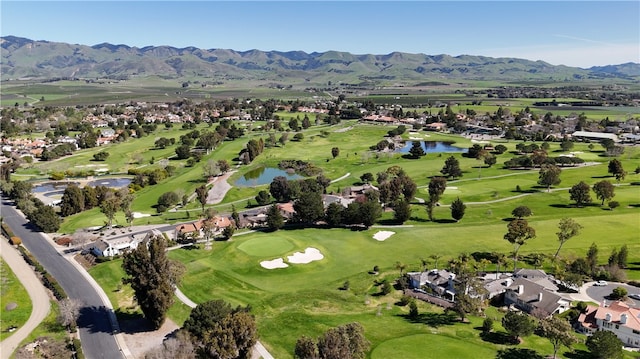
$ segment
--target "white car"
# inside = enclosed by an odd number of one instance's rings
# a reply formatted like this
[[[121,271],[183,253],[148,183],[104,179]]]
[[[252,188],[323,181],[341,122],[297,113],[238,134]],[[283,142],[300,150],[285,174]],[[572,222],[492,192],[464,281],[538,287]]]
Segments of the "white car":
[[[640,294],[632,294],[628,295],[629,297],[633,299],[640,300]]]
[[[606,281],[600,280],[596,282],[592,285],[597,286],[606,286],[609,284]]]

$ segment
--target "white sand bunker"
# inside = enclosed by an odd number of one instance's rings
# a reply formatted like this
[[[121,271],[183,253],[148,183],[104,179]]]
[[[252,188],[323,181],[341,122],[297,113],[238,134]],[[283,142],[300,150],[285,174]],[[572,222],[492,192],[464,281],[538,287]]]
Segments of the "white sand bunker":
[[[288,267],[288,264],[284,263],[284,262],[283,258],[279,258],[272,260],[268,261],[264,261],[260,262],[260,265],[264,268],[269,269],[284,268]]]
[[[306,264],[315,261],[323,259],[324,257],[318,249],[309,247],[303,253],[299,252],[296,252],[292,255],[287,257],[289,263],[298,264]]]
[[[447,185],[446,190],[456,190],[459,188],[455,186],[448,186]]]
[[[373,235],[373,238],[377,240],[378,241],[383,241],[387,239],[392,236],[396,232],[388,231],[378,231],[377,233]]]
[[[147,217],[151,216],[151,214],[147,214],[139,212],[134,212],[132,214],[134,219],[135,218],[140,218]]]

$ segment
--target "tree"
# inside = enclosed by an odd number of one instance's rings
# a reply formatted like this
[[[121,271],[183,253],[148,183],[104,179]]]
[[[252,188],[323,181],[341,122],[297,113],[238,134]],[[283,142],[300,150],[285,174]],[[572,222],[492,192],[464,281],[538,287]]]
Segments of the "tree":
[[[619,268],[626,268],[628,259],[628,249],[626,244],[620,248],[620,249],[618,253],[618,260],[617,260]]]
[[[366,172],[360,176],[360,180],[364,183],[369,183],[373,182],[374,178],[373,174],[369,172]]]
[[[505,146],[501,144],[500,144],[496,146],[495,145],[494,151],[499,154],[501,154],[507,151],[508,148]]]
[[[461,177],[462,177],[462,172],[459,165],[459,161],[454,157],[450,155],[445,161],[444,167],[442,168],[440,172],[447,178],[451,177],[454,179]]]
[[[515,342],[519,342],[520,337],[531,335],[535,329],[536,326],[534,320],[530,316],[525,313],[512,311],[510,311],[503,317],[502,324],[506,331],[513,337]]]
[[[189,158],[191,155],[191,147],[188,145],[181,145],[176,148],[175,151],[177,158],[181,160]]]
[[[604,202],[610,200],[615,196],[614,191],[615,188],[611,182],[606,180],[603,180],[593,185],[593,190],[596,194],[596,198],[601,199],[601,205],[604,205]]]
[[[377,200],[367,200],[359,206],[358,214],[362,224],[367,227],[371,226],[379,219],[382,214],[382,209],[380,205]]]
[[[210,177],[218,176],[221,172],[217,162],[211,159],[209,159],[203,166],[203,174],[205,178],[206,179]]]
[[[308,192],[303,192],[300,196],[294,203],[295,217],[296,221],[304,223],[313,223],[324,218],[324,208],[320,192],[310,191]]]
[[[553,258],[554,262],[557,257],[564,243],[573,237],[578,235],[583,227],[583,226],[578,223],[574,220],[570,218],[562,218],[560,221],[558,226],[559,230],[556,234],[560,243],[560,244]]]
[[[451,215],[454,220],[458,221],[464,217],[466,206],[458,197],[458,198],[451,203]]]
[[[624,287],[617,287],[613,289],[611,294],[609,296],[611,299],[616,300],[625,300],[623,299],[627,296],[628,292]]]
[[[412,146],[409,150],[409,154],[410,154],[412,158],[416,159],[426,155],[426,153],[422,147],[422,143],[419,141],[412,141]]]
[[[605,330],[595,332],[595,333],[587,338],[586,345],[589,350],[594,357],[602,359],[619,359],[623,358],[623,344],[613,332]]]
[[[270,195],[268,191],[264,190],[260,190],[255,198],[256,202],[261,206],[269,204],[271,201],[272,200]]]
[[[270,206],[266,213],[267,217],[266,222],[267,228],[272,231],[276,231],[284,226],[284,218],[275,204]]]
[[[93,155],[93,159],[96,161],[104,161],[108,158],[110,154],[108,152],[104,151],[99,151],[101,152],[96,153]]]
[[[394,221],[401,224],[408,220],[411,215],[411,207],[410,203],[406,200],[396,200],[392,206],[394,213]]]
[[[539,174],[539,179],[537,183],[543,186],[547,187],[547,191],[549,192],[551,187],[552,186],[560,184],[561,181],[560,176],[561,170],[558,166],[554,165],[542,165]]]
[[[331,150],[332,157],[335,159],[338,155],[339,155],[340,151],[338,147],[333,147]]]
[[[107,224],[109,228],[112,226],[113,219],[115,218],[115,215],[118,210],[120,206],[117,197],[111,192],[107,192],[108,194],[105,199],[99,204],[101,212],[107,217],[108,222]]]
[[[491,317],[487,317],[483,320],[482,329],[483,333],[490,333],[493,329],[493,319],[489,318]]]
[[[570,348],[573,343],[577,342],[577,339],[572,335],[573,330],[569,322],[565,319],[555,316],[551,316],[540,321],[538,329],[541,336],[550,340],[554,350],[553,358],[555,359],[558,351],[562,345]]]
[[[344,211],[344,207],[340,204],[335,202],[331,202],[327,207],[325,214],[325,219],[328,225],[334,227],[338,226],[343,223],[343,219],[342,212]]]
[[[193,337],[199,348],[200,357],[225,359],[242,358],[248,358],[252,348],[257,340],[257,329],[254,317],[249,312],[249,308],[238,307],[233,308],[227,303],[221,300],[214,300],[200,304],[193,309],[189,317],[184,324],[183,329]]]
[[[590,186],[583,181],[582,181],[577,184],[573,186],[569,189],[570,199],[576,202],[576,206],[581,207],[586,204],[591,202],[591,198],[589,194],[590,192]]]
[[[61,216],[66,217],[83,211],[85,206],[84,192],[76,184],[71,184],[65,188],[64,193],[62,197],[60,205],[61,209],[60,212]]]
[[[574,147],[574,143],[571,141],[566,139],[561,142],[560,146],[563,152],[565,152],[569,151]]]
[[[528,217],[532,215],[532,211],[529,207],[522,205],[524,206],[519,206],[514,209],[511,213],[514,217],[519,218],[521,218]]]
[[[122,266],[127,276],[123,280],[125,284],[131,284],[137,302],[146,319],[151,322],[153,329],[159,329],[164,322],[168,310],[174,302],[174,288],[180,282],[184,269],[179,262],[171,262],[166,255],[166,242],[162,236],[156,236],[141,244],[135,249],[125,254],[123,258]]]
[[[608,173],[612,174],[616,179],[619,182],[625,178],[626,177],[626,173],[623,167],[621,162],[617,159],[612,159],[608,164]]]
[[[208,190],[206,186],[204,185],[200,185],[202,186],[197,187],[195,193],[196,191],[196,196],[198,200],[201,205],[202,214],[204,215],[204,210],[205,206],[207,203],[208,194]]]
[[[419,312],[418,307],[415,300],[411,300],[409,303],[409,317],[413,319],[415,319],[419,317]]]
[[[598,248],[596,244],[592,243],[586,255],[586,259],[587,265],[588,265],[590,270],[590,274],[592,274],[596,272],[596,268],[598,263]]]
[[[317,344],[314,339],[308,337],[303,335],[303,336],[299,338],[296,342],[294,353],[294,358],[299,359],[320,359]]]
[[[272,197],[278,202],[285,202],[290,200],[292,196],[292,192],[291,187],[286,177],[282,176],[276,176],[272,181],[269,188],[269,191]]]
[[[514,245],[514,267],[513,269],[515,273],[518,254],[518,252],[521,246],[526,243],[527,240],[535,238],[536,236],[535,230],[531,227],[529,225],[526,219],[513,219],[508,225],[508,232],[504,235],[504,239],[505,239]]]
[[[322,359],[364,359],[371,343],[364,337],[364,329],[361,324],[355,322],[339,326],[328,330],[324,335],[319,338],[317,343],[319,356]]]
[[[444,192],[446,188],[446,183],[447,181],[445,177],[439,177],[435,176],[437,177],[432,177],[429,183],[428,187],[429,199],[427,203],[427,210],[430,220],[434,221],[433,210],[435,206]]]
[[[72,328],[76,326],[76,322],[79,315],[80,304],[76,299],[66,298],[58,302],[59,313],[58,318],[58,322],[66,327],[70,327]]]

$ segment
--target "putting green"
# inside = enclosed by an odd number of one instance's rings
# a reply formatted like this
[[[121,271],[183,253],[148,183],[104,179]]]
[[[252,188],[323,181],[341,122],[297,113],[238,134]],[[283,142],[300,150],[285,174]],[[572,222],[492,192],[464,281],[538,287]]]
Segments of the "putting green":
[[[289,252],[294,248],[294,244],[286,238],[281,236],[261,236],[246,241],[239,245],[238,249],[251,256],[259,257],[263,258],[267,257],[278,256]]]
[[[422,334],[417,334],[386,341],[377,346],[372,352],[370,358],[375,359],[397,358],[410,359],[449,358],[492,358],[496,356],[496,351],[489,348],[477,345],[465,340],[448,337],[442,335]]]

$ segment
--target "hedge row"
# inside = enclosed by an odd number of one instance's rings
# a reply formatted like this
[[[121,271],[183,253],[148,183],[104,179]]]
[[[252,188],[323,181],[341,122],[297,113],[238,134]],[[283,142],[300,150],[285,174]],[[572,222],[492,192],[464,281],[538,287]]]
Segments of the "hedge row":
[[[73,348],[75,351],[75,358],[78,359],[85,359],[81,345],[81,343],[79,339],[77,338],[73,338],[71,344]]]
[[[30,265],[34,267],[37,272],[41,273],[42,277],[42,281],[45,286],[52,291],[57,300],[61,300],[67,297],[65,292],[59,284],[44,268],[31,253],[28,252],[23,246],[19,246],[18,248],[22,255],[25,261]]]
[[[14,237],[15,235],[7,224],[3,222],[2,224],[1,222],[1,228],[4,235],[8,238]]]

